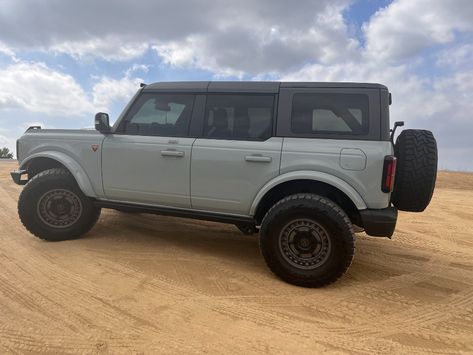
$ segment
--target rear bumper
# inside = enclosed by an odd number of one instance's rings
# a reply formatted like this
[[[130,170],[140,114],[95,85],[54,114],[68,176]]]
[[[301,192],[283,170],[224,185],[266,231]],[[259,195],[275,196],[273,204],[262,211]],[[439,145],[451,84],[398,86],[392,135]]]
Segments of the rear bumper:
[[[397,209],[393,207],[389,207],[384,209],[368,209],[360,211],[361,220],[366,233],[371,236],[388,237],[390,238],[393,234],[396,224],[398,213]]]
[[[28,179],[23,179],[22,181],[22,176],[25,175],[27,175],[27,171],[25,170],[16,170],[9,173],[11,174],[12,179],[16,184],[21,185],[25,185],[28,181]]]

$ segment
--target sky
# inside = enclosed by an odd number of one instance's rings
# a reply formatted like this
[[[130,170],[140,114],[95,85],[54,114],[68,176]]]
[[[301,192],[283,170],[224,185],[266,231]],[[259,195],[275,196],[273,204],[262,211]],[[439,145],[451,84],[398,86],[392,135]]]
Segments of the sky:
[[[128,0],[101,1],[91,0],[0,0],[0,145],[14,150],[16,140],[31,124],[49,128],[83,128],[93,126],[94,113],[101,111],[108,112],[113,122],[142,82],[186,80],[254,80],[375,82],[387,85],[392,94],[391,122],[403,120],[406,128],[428,129],[434,132],[439,148],[439,169],[473,170],[473,0],[297,0],[242,0],[236,1],[202,0],[198,1]]]

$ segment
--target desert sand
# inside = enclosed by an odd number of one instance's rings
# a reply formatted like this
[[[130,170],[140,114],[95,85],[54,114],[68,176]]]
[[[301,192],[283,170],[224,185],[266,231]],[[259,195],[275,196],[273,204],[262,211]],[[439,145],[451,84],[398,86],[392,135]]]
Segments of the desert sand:
[[[244,236],[230,225],[141,214],[126,214],[105,209],[95,228],[84,239],[54,243],[44,242],[30,235],[19,222],[16,206],[21,187],[14,185],[7,173],[17,167],[15,162],[0,162],[0,353],[42,352],[47,353],[250,353],[351,353],[424,353],[447,354],[473,352],[473,174],[440,172],[433,200],[426,212],[419,214],[401,213],[394,239],[374,238],[358,233],[355,259],[347,275],[334,285],[320,289],[304,289],[284,283],[271,274],[260,255],[257,236]]]

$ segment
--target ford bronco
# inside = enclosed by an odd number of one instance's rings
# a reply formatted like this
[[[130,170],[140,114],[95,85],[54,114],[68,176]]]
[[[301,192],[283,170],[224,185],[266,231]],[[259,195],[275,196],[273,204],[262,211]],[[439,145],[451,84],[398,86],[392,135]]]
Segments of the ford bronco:
[[[56,241],[76,238],[88,232],[98,220],[102,208],[194,218],[234,224],[245,234],[259,233],[260,248],[267,265],[280,278],[295,285],[317,287],[332,283],[345,273],[352,261],[355,249],[354,231],[365,231],[369,236],[391,237],[395,228],[398,210],[421,213],[429,204],[434,190],[437,168],[437,147],[432,132],[424,130],[403,130],[393,144],[395,129],[403,123],[397,122],[390,130],[389,113],[391,96],[385,85],[364,83],[270,82],[163,82],[142,86],[111,127],[106,112],[95,115],[95,130],[77,130],[29,128],[17,142],[18,169],[10,174],[17,184],[26,184],[19,197],[18,210],[20,218],[27,230],[41,239]]]

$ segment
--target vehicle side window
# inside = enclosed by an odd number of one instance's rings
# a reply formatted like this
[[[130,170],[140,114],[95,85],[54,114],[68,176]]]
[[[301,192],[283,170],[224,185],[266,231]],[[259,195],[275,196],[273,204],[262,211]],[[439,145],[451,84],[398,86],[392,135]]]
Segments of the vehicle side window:
[[[359,94],[336,94],[306,93],[300,93],[293,96],[291,123],[291,129],[292,133],[301,134],[316,134],[314,133],[356,135],[367,134],[369,127],[369,100],[367,95]]]
[[[132,107],[125,120],[122,132],[126,134],[135,135],[158,136],[169,136],[182,137],[188,135],[188,129],[194,101],[194,95],[184,94],[169,94],[147,93],[140,96]]]
[[[265,140],[271,137],[274,99],[273,95],[226,94],[225,94],[207,94],[204,127],[204,136],[208,138],[242,140]]]

